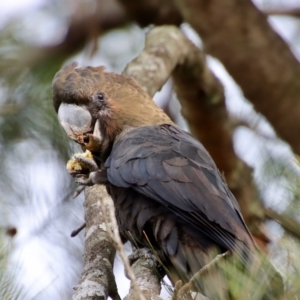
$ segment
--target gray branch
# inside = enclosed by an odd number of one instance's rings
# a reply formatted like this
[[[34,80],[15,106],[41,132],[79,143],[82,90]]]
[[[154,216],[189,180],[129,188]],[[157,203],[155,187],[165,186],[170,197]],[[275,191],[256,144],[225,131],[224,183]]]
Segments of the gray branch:
[[[115,300],[120,300],[121,298],[118,294],[113,271],[113,264],[116,251],[112,241],[106,230],[105,219],[102,212],[101,203],[106,203],[112,206],[112,200],[107,194],[104,186],[97,185],[85,188],[85,202],[84,202],[86,226],[85,238],[84,265],[80,280],[76,287],[75,285],[72,300],[105,300],[109,296]]]

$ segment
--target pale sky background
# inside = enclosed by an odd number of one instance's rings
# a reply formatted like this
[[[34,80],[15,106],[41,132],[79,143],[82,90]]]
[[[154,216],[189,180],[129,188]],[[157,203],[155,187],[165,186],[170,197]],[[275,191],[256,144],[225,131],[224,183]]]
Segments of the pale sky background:
[[[33,201],[40,202],[40,210],[37,218],[36,214],[28,215],[18,220],[16,226],[20,229],[15,239],[14,255],[12,261],[16,268],[21,266],[19,274],[27,292],[26,300],[34,297],[38,300],[57,299],[66,299],[61,293],[64,289],[66,283],[60,279],[69,268],[69,258],[67,253],[62,252],[60,247],[56,247],[49,243],[38,234],[32,237],[32,232],[51,212],[51,205],[55,205],[57,201],[53,192],[59,181],[58,167],[64,171],[64,163],[53,157],[53,163],[39,164],[43,159],[44,155],[52,156],[51,150],[49,153],[42,153],[36,157],[36,161],[27,167],[28,174],[35,186],[41,186]],[[208,56],[208,64],[225,86],[227,105],[229,112],[238,117],[256,116],[256,124],[261,135],[256,134],[244,127],[237,129],[234,136],[236,153],[255,169],[254,176],[259,176],[266,158],[271,154],[276,158],[283,158],[292,165],[296,173],[300,176],[300,171],[288,146],[284,143],[275,143],[271,141],[275,136],[274,132],[268,124],[254,112],[252,105],[244,101],[242,92],[219,62]],[[53,30],[57,24],[49,19],[49,24],[42,24],[45,20],[39,16],[32,25],[30,16],[35,8],[48,4],[46,0],[0,0],[0,28],[12,17],[29,15],[28,26],[38,27],[40,22],[42,35],[31,37],[45,42],[57,33]],[[105,55],[113,50],[117,56],[123,53],[130,55],[132,38],[143,41],[143,33],[134,30],[130,33],[116,32],[117,38],[113,36],[107,36],[103,38],[101,46],[102,58],[96,57],[88,63],[95,65],[106,64]],[[282,36],[285,40],[293,44],[293,40],[299,33],[299,22],[294,19],[285,17],[272,17],[269,22]],[[276,182],[264,189],[263,194],[265,200],[272,199],[272,203],[280,203],[281,207],[285,204],[281,200],[285,199],[287,206],[292,195],[286,190],[280,188],[280,184]],[[128,289],[128,281],[124,279],[121,263],[117,260],[116,268],[118,275],[117,280],[120,291],[123,297]],[[65,242],[77,248],[82,248],[79,238],[69,239],[70,232],[67,226],[65,236]],[[198,38],[188,26],[184,25],[183,29],[196,44],[202,44]],[[166,86],[155,98],[159,103],[164,98],[164,94],[169,92],[170,86]],[[70,212],[72,221],[79,224],[83,217],[77,213]],[[276,1],[285,8],[288,3],[292,6],[300,3],[296,0],[280,1]],[[280,227],[274,225],[269,228],[271,233],[275,237],[280,235]],[[300,58],[300,43],[291,47],[295,54]],[[268,1],[262,0],[256,0],[255,3],[262,6]],[[84,62],[86,58],[77,56],[76,60]],[[82,200],[78,199],[76,205],[80,207]],[[68,282],[69,287],[77,283]],[[45,29],[48,34],[44,38]],[[180,124],[184,125],[184,121],[180,120]],[[48,179],[45,185],[45,175]],[[128,40],[128,34],[132,36]],[[111,66],[107,66],[109,70]]]

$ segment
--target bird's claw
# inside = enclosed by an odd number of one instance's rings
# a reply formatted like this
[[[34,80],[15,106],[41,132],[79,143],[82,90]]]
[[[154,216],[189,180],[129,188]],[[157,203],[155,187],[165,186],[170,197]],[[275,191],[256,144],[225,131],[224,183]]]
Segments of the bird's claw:
[[[80,163],[81,163],[91,172],[98,171],[99,169],[94,159],[86,157],[79,155],[74,155],[74,159]]]
[[[68,161],[67,166],[68,171],[72,177],[76,178],[76,183],[82,186],[91,186],[95,184],[104,184],[108,182],[107,178],[106,169],[101,170],[99,169],[90,152],[86,150],[86,152],[82,154],[76,154]]]

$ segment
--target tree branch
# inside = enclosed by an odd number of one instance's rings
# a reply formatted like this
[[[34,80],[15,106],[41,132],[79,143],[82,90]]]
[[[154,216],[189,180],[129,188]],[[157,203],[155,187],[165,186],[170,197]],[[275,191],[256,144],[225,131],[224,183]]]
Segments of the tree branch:
[[[113,272],[113,266],[115,254],[115,248],[111,239],[106,230],[105,220],[101,208],[101,202],[113,205],[111,199],[107,194],[104,186],[96,185],[96,186],[85,188],[85,202],[84,202],[86,226],[84,257],[84,264],[83,269],[79,283],[74,289],[72,300],[93,300],[100,300],[107,299],[108,296],[115,300],[121,300],[120,296],[118,295],[117,288]]]
[[[163,300],[159,297],[161,289],[161,285],[160,283],[161,279],[159,275],[158,277],[157,265],[155,261],[150,259],[140,258],[132,264],[131,267],[132,270],[135,275],[137,285],[138,285],[146,299],[149,300]],[[136,299],[135,291],[132,285],[128,294],[123,300],[129,300]]]
[[[298,134],[300,130],[300,122],[298,122],[300,107],[299,97],[300,93],[300,65],[288,46],[283,40],[271,27],[265,15],[257,9],[250,0],[221,0],[202,1],[196,0],[175,0],[186,22],[190,23],[203,40],[206,52],[219,59],[242,89],[245,95],[254,105],[256,110],[264,115],[270,122],[278,134],[290,144],[296,153],[300,155],[300,140]]]

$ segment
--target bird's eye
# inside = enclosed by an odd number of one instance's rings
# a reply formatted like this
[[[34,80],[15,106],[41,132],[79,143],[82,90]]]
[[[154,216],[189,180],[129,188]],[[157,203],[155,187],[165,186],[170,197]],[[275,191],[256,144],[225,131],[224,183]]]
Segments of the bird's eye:
[[[96,94],[96,95],[97,100],[101,100],[100,101],[104,100],[105,97],[103,93],[100,92]]]
[[[106,107],[107,103],[107,98],[105,94],[101,92],[94,93],[92,97],[94,105],[99,109],[104,109]]]

